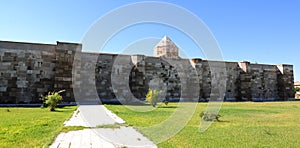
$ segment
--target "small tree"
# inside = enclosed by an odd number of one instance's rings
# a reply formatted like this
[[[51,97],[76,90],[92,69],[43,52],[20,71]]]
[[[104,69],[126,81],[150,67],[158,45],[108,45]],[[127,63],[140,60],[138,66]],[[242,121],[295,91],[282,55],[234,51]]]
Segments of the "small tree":
[[[295,92],[296,92],[300,91],[300,87],[294,87]]]
[[[56,91],[50,92],[49,92],[47,96],[43,97],[42,96],[43,103],[49,107],[50,111],[55,111],[56,106],[60,103],[62,102],[62,96],[59,94],[61,93],[65,91],[66,90],[60,90],[62,91],[54,92]]]
[[[146,100],[154,107],[155,107],[159,99],[159,97],[161,93],[162,92],[154,89],[149,89],[147,95],[146,96]]]

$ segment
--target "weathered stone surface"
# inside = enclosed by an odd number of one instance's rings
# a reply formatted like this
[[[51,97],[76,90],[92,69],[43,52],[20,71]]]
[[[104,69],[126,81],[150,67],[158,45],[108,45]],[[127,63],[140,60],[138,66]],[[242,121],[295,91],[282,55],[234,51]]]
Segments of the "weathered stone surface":
[[[273,65],[253,64],[246,61],[242,62],[228,62],[210,61],[199,59],[183,59],[178,56],[178,48],[169,38],[165,37],[157,46],[156,52],[156,57],[140,55],[124,55],[91,53],[81,52],[81,44],[59,42],[55,45],[11,42],[0,41],[0,103],[30,103],[39,102],[40,95],[45,95],[50,91],[66,90],[63,94],[64,101],[69,102],[75,101],[74,97],[76,97],[76,101],[82,102],[97,101],[97,97],[104,101],[135,101],[144,99],[149,87],[153,87],[163,90],[163,94],[161,99],[176,100],[183,99],[187,101],[193,101],[197,100],[204,101],[217,99],[224,99],[228,101],[260,101],[289,100],[294,97],[293,83],[294,79],[293,66],[284,64],[278,65]],[[149,86],[150,82],[158,82],[153,86]],[[73,91],[80,95],[75,96]],[[170,46],[173,49],[166,49]],[[225,94],[220,94],[220,90]]]

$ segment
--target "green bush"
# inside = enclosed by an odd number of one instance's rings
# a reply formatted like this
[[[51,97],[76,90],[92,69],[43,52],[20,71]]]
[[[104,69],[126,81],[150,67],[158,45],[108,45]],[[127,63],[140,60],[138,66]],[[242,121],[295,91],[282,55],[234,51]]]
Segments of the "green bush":
[[[294,88],[295,92],[296,92],[300,91],[300,87],[296,87]]]
[[[201,112],[200,115],[201,118],[206,121],[212,121],[216,120],[217,121],[221,121],[218,119],[222,116],[219,114],[207,112]]]
[[[146,95],[146,99],[154,108],[156,106],[160,96],[161,93],[162,92],[154,89],[149,89],[147,94]]]
[[[170,100],[166,99],[163,101],[165,105],[168,105],[169,101]]]
[[[55,111],[56,106],[60,103],[62,102],[62,96],[59,94],[61,93],[65,91],[66,90],[60,90],[62,91],[54,92],[56,91],[52,92],[49,92],[47,96],[42,97],[42,98],[44,105],[44,106],[48,106],[50,110],[51,111]]]

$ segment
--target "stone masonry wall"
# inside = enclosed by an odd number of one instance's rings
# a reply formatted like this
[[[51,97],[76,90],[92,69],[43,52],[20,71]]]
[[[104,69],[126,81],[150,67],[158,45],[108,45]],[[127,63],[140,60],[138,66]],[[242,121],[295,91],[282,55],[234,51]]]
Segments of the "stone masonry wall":
[[[54,68],[55,70],[55,45],[39,44],[24,43],[6,42],[0,42],[0,103],[31,103],[38,102],[39,96],[53,90],[54,83],[53,79],[55,75]]]
[[[123,55],[91,53],[81,52],[81,44],[59,42],[55,45],[46,44],[24,43],[0,41],[0,103],[38,103],[41,95],[45,95],[50,91],[66,90],[62,94],[65,102],[93,102],[100,98],[102,102],[122,101],[126,102],[144,100],[147,92],[149,88],[155,88],[163,90],[163,99],[174,100],[182,99],[186,101],[207,101],[214,98],[221,97],[227,101],[262,101],[287,100],[294,98],[293,85],[293,65],[272,65],[254,64],[247,62],[226,62],[210,61],[199,59],[170,59],[163,57],[152,57],[141,55]],[[224,94],[218,94],[219,88],[225,88]]]
[[[56,51],[55,61],[56,63],[54,73],[55,71],[54,82],[54,90],[57,91],[64,90],[66,91],[61,94],[65,97],[63,97],[63,101],[67,102],[71,102],[74,101],[73,87],[72,84],[72,72],[74,60],[75,52],[80,52],[82,47],[81,44],[67,43],[61,42],[57,42]]]

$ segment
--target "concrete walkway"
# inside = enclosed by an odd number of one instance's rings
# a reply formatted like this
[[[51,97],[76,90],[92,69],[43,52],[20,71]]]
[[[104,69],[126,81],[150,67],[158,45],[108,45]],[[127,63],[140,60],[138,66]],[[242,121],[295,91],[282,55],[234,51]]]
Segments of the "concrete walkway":
[[[67,133],[60,133],[50,148],[80,148],[84,147],[91,148],[97,148],[101,147],[105,148],[116,147],[125,147],[123,146],[130,147],[156,147],[156,145],[132,127],[121,126],[120,128],[95,128],[98,126],[110,124],[116,124],[116,123],[120,124],[125,123],[123,120],[108,110],[102,105],[81,105],[74,113],[71,119],[64,123],[65,126],[77,126],[92,127],[91,129],[87,129],[76,131],[71,131]]]

